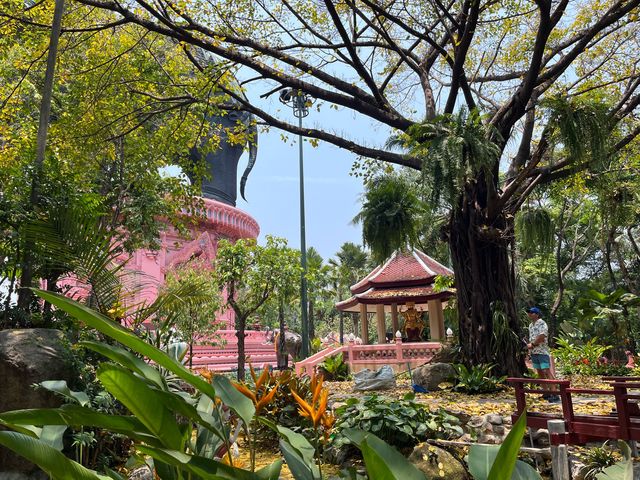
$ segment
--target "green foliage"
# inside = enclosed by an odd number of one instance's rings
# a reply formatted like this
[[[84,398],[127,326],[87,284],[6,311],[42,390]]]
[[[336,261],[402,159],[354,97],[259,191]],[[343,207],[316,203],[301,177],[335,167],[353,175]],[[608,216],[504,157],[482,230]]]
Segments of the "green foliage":
[[[455,205],[465,183],[483,173],[488,183],[492,177],[492,168],[499,159],[500,151],[497,145],[487,139],[500,136],[492,127],[485,125],[478,110],[467,111],[463,109],[456,114],[444,114],[430,121],[413,125],[404,133],[391,138],[386,144],[391,147],[401,147],[422,160],[423,179],[431,197],[431,206],[437,206],[442,199],[449,206]]]
[[[417,194],[417,186],[408,184],[405,179],[397,175],[387,175],[376,178],[366,185],[362,210],[353,218],[354,223],[362,223],[363,241],[365,245],[369,246],[376,261],[381,262],[385,260],[397,249],[406,249],[413,246],[418,238],[420,225],[418,219],[423,207]]]
[[[516,229],[522,250],[526,253],[536,252],[537,251],[542,253],[549,252],[553,247],[555,238],[554,237],[555,232],[553,220],[550,213],[546,208],[529,206],[520,210],[516,216]]]
[[[603,167],[609,160],[609,144],[614,124],[610,114],[609,106],[600,102],[573,100],[563,95],[545,99],[544,104],[548,109],[550,114],[549,125],[556,129],[557,143],[563,146],[567,159],[573,163],[588,161],[595,167]]]
[[[593,338],[581,345],[576,345],[564,338],[556,338],[557,348],[553,350],[553,354],[557,361],[557,369],[564,375],[576,374],[593,375],[600,374],[598,369],[601,364],[600,359],[611,347],[607,345],[602,345],[598,343],[598,338]]]
[[[631,450],[628,444],[620,440],[618,443],[619,448],[622,453],[623,459],[620,461],[606,468],[601,472],[596,474],[596,480],[633,480],[634,476],[634,469],[633,467],[634,463],[631,454]]]
[[[615,464],[619,459],[619,453],[615,452],[613,448],[609,444],[609,442],[605,442],[601,447],[592,447],[582,454],[581,453],[580,457],[585,466],[581,470],[584,480],[595,480],[598,474],[602,472],[606,468]]]
[[[101,315],[62,296],[40,291],[39,295],[108,336],[176,375],[192,389],[193,394],[184,396],[171,392],[157,369],[123,348],[111,345],[86,342],[85,346],[106,355],[113,363],[104,362],[99,365],[97,377],[105,388],[135,416],[126,416],[103,414],[86,407],[68,405],[57,409],[26,410],[4,413],[0,419],[6,425],[28,433],[30,425],[79,425],[104,428],[124,434],[138,442],[138,450],[154,458],[156,473],[161,479],[173,479],[179,473],[201,475],[205,473],[216,478],[276,478],[279,471],[278,461],[271,467],[270,474],[252,474],[221,462],[215,455],[222,447],[228,448],[231,437],[232,420],[222,407],[223,403],[247,426],[256,412],[251,401],[241,394],[223,377],[215,377],[211,384],[191,372],[161,351],[147,344],[130,332]],[[58,460],[50,454],[35,462],[42,465],[51,460],[57,464]],[[191,440],[191,430],[197,428],[198,436],[195,445]],[[32,442],[39,441],[16,433]],[[55,474],[54,478],[67,478]],[[182,419],[176,423],[176,415]],[[155,407],[149,408],[150,401]]]
[[[342,353],[341,353],[327,357],[323,362],[318,365],[325,379],[329,381],[345,381],[349,379],[349,368],[348,364],[344,362],[344,358]]]
[[[469,450],[468,461],[469,471],[475,480],[540,480],[541,476],[529,465],[517,459],[519,450],[526,428],[526,411],[521,416],[500,446],[496,445],[472,445]]]
[[[343,429],[357,428],[374,434],[391,445],[398,448],[412,446],[429,438],[442,438],[447,439],[456,437],[462,434],[462,430],[458,424],[458,419],[441,410],[433,413],[414,401],[414,393],[409,393],[401,400],[389,400],[374,394],[357,399],[353,398],[347,400],[346,404],[336,409],[336,428],[337,432],[334,444],[337,448],[350,442],[348,436],[341,434]]]
[[[358,447],[362,453],[363,459],[368,472],[376,472],[375,478],[387,480],[424,480],[424,475],[399,452],[386,443],[373,433],[354,429],[346,429],[342,432],[349,440],[350,442]]]
[[[628,309],[640,305],[640,297],[621,288],[607,294],[591,289],[587,291],[578,299],[577,306],[580,313],[580,318],[578,323],[579,327],[588,327],[590,331],[605,339],[613,344],[618,345],[623,341],[625,348],[628,348],[635,333],[634,329],[630,322]]]
[[[475,365],[469,368],[462,364],[454,364],[457,374],[456,383],[452,390],[472,394],[488,393],[501,390],[504,386],[503,384],[507,376],[497,377],[490,375],[494,365]]]
[[[238,379],[243,380],[245,375],[244,362],[244,333],[247,323],[247,319],[265,305],[270,298],[276,298],[282,303],[291,296],[300,275],[299,254],[294,250],[288,247],[285,239],[274,237],[268,235],[264,247],[252,239],[239,239],[234,243],[224,240],[219,241],[217,254],[214,264],[214,282],[220,291],[226,290],[222,303],[222,308],[231,308],[235,314],[236,328],[240,334],[238,362]]]

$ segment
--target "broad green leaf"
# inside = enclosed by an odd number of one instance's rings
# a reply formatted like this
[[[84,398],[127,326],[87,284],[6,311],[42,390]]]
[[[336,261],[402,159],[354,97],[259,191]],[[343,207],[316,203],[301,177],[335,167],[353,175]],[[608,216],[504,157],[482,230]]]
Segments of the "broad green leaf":
[[[469,466],[469,470],[475,480],[487,480],[490,471],[495,462],[496,457],[501,446],[499,445],[471,445],[468,460]],[[510,478],[510,480],[540,480],[541,476],[533,467],[523,461],[517,460]],[[508,477],[498,477],[503,479]]]
[[[224,440],[225,436],[225,432],[206,418],[212,416],[203,414],[195,407],[189,403],[179,394],[166,391],[154,391],[156,398],[172,412],[183,416],[201,425],[209,430],[219,438]]]
[[[255,414],[255,407],[252,401],[241,393],[234,387],[229,379],[221,375],[216,375],[212,380],[213,387],[223,403],[233,409],[243,420],[248,426]]]
[[[15,429],[16,426],[37,425],[56,425],[77,426],[96,427],[127,435],[131,438],[160,446],[159,442],[137,418],[130,416],[124,416],[110,415],[94,411],[88,408],[69,404],[56,409],[31,409],[11,411],[0,414],[0,423]]]
[[[64,447],[63,442],[63,436],[68,427],[64,425],[44,425],[38,438],[43,442],[59,451],[62,451]]]
[[[277,433],[290,445],[291,445],[305,462],[312,465],[315,461],[315,449],[303,435],[293,431],[291,429],[277,425]]]
[[[371,433],[360,430],[352,429],[343,429],[343,434],[361,450],[363,456],[366,469],[370,476],[375,472],[375,478],[381,480],[426,480],[425,475],[416,468],[412,463],[393,447]]]
[[[282,427],[270,420],[259,416],[258,420],[275,432],[281,437],[280,444],[280,448],[287,464],[292,473],[297,480],[315,480],[320,478],[320,473],[315,461],[315,449],[304,436],[285,427]]]
[[[165,380],[158,370],[141,359],[137,357],[127,350],[117,346],[99,342],[88,341],[78,342],[79,345],[90,349],[131,370],[139,374],[153,383],[163,390],[167,388]]]
[[[505,439],[499,450],[489,473],[488,480],[499,480],[511,477],[526,428],[526,410],[522,414]]]
[[[305,460],[297,449],[295,449],[292,445],[281,439],[279,443],[281,451],[289,469],[296,480],[320,480],[318,468],[313,461],[310,463]]]
[[[86,406],[90,404],[90,400],[87,394],[81,391],[74,391],[69,388],[65,380],[50,380],[48,381],[44,381],[39,383],[40,386],[45,389],[59,394],[72,401],[79,404],[81,406]]]
[[[469,470],[475,480],[537,480],[541,478],[538,472],[529,465],[516,459],[526,427],[526,412],[521,415],[502,445],[474,445],[470,447],[468,458]]]
[[[174,414],[164,406],[158,391],[153,389],[139,377],[135,377],[131,372],[117,365],[103,363],[98,367],[97,377],[109,392],[132,412],[134,416],[142,422],[152,434],[159,438],[164,446],[174,449],[181,449],[183,444],[183,435],[178,427]]]
[[[12,450],[19,455],[39,466],[44,471],[55,480],[109,480],[109,477],[96,473],[69,459],[56,449],[39,440],[17,432],[12,432],[4,431],[0,433],[0,444]]]
[[[178,451],[164,449],[154,448],[142,445],[137,448],[141,451],[157,460],[185,471],[199,476],[204,480],[278,480],[282,463],[278,460],[271,465],[257,472],[251,472],[230,466],[222,462],[202,457],[189,455]]]
[[[81,304],[62,295],[38,289],[32,289],[36,294],[53,305],[88,325],[156,363],[160,366],[172,372],[210,398],[215,399],[216,393],[212,385],[199,376],[193,374],[185,367],[171,358],[164,352],[145,342],[129,330],[114,322],[107,317]],[[228,406],[233,409],[233,405]]]

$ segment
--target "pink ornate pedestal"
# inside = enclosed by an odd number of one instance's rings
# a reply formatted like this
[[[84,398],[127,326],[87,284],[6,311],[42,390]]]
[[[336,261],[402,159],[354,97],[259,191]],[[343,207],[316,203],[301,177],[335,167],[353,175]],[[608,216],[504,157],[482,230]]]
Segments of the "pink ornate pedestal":
[[[174,229],[170,227],[160,235],[160,249],[156,251],[141,248],[133,254],[127,266],[131,270],[143,273],[143,277],[140,283],[143,287],[136,296],[135,301],[150,303],[156,298],[159,289],[164,285],[167,272],[192,259],[197,258],[209,264],[215,259],[219,240],[227,239],[233,242],[241,238],[257,238],[259,231],[259,225],[250,215],[235,207],[210,199],[202,199],[203,207],[198,213],[202,218],[191,230],[189,237],[185,239]],[[217,320],[226,322],[227,329],[220,332],[227,341],[235,339],[233,312],[227,311]],[[185,210],[184,215],[190,215]]]

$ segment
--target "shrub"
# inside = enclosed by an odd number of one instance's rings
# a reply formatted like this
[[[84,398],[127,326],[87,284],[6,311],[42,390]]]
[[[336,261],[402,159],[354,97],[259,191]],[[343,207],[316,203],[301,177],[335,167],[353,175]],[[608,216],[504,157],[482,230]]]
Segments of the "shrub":
[[[348,364],[344,362],[344,358],[342,353],[325,358],[323,362],[318,365],[326,380],[331,381],[345,381],[349,379],[349,368]]]
[[[602,356],[612,347],[599,344],[597,337],[589,340],[585,343],[581,345],[575,345],[566,339],[562,338],[557,339],[557,348],[553,350],[553,355],[557,359],[559,371],[564,375],[578,374],[587,375],[598,375],[608,373],[601,360]]]
[[[366,396],[359,399],[352,398],[336,410],[336,435],[333,445],[338,448],[351,442],[340,432],[345,429],[355,428],[371,432],[391,445],[400,448],[413,446],[420,442],[430,438],[442,438],[446,439],[458,437],[463,433],[457,418],[448,414],[441,409],[434,413],[414,401],[414,393],[409,393],[401,400],[391,400],[375,395]]]
[[[585,464],[581,469],[581,473],[585,480],[595,480],[598,474],[604,470],[605,468],[613,465],[620,459],[621,455],[612,449],[606,441],[601,447],[595,447],[591,448],[579,456]]]
[[[457,373],[456,384],[452,390],[470,394],[476,394],[494,392],[502,389],[507,376],[495,377],[490,375],[493,365],[488,365],[484,364],[473,366],[468,370],[463,364],[453,364]]]

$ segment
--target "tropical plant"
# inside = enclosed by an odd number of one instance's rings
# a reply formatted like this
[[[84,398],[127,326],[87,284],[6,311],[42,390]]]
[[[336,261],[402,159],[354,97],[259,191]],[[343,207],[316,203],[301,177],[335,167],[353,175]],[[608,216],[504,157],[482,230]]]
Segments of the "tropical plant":
[[[291,280],[298,271],[298,254],[288,247],[285,239],[267,236],[265,246],[260,246],[254,239],[240,239],[234,243],[224,240],[219,241],[217,254],[214,264],[214,280],[219,290],[226,292],[221,306],[234,310],[238,350],[238,380],[245,379],[245,351],[244,347],[245,333],[248,318],[255,313],[273,296],[278,296],[281,307],[290,290]],[[284,321],[283,317],[284,313],[282,308],[281,323]]]
[[[608,294],[590,289],[578,301],[577,306],[581,316],[579,325],[590,325],[591,331],[610,342],[621,347],[616,350],[633,349],[633,340],[636,332],[632,326],[628,309],[633,307],[640,306],[640,297],[628,292],[621,287]]]
[[[453,364],[457,374],[456,383],[453,390],[470,394],[474,394],[494,392],[503,389],[506,376],[497,377],[490,375],[494,365],[481,365],[473,366],[468,368],[462,364]]]
[[[356,428],[376,434],[379,438],[396,447],[401,448],[412,446],[429,438],[442,438],[447,439],[459,436],[463,433],[457,418],[450,415],[443,411],[433,413],[414,401],[415,396],[411,391],[400,400],[389,400],[374,394],[365,396],[360,399],[352,398],[348,399],[345,404],[336,409],[336,435],[333,445],[338,448],[351,442],[347,436],[343,435],[342,430],[350,428]]]
[[[526,413],[524,411],[501,445],[472,445],[469,450],[468,460],[469,471],[475,480],[501,480],[517,478],[523,480],[541,480],[539,473],[526,463],[517,459],[519,450],[526,430]]]
[[[623,459],[612,465],[607,467],[602,471],[596,474],[596,480],[633,480],[634,476],[634,470],[633,466],[634,464],[631,453],[631,449],[627,443],[623,441],[619,441],[618,444],[619,448],[622,453]]]
[[[581,469],[581,474],[585,480],[595,480],[598,474],[602,472],[606,468],[615,464],[620,459],[620,455],[610,445],[608,440],[602,446],[592,447],[585,452],[579,455],[584,465]]]
[[[350,242],[345,242],[337,253],[335,259],[330,259],[328,263],[332,269],[331,278],[336,301],[340,302],[350,295],[349,287],[359,280],[360,277],[365,274],[368,266],[368,256],[365,250],[360,246]],[[339,339],[342,344],[344,340],[344,314],[341,310],[339,313]],[[352,316],[354,331],[357,331],[357,313]]]
[[[345,381],[349,379],[349,365],[344,362],[344,357],[342,353],[330,356],[318,365],[318,367],[328,381]]]
[[[419,233],[419,215],[424,208],[414,186],[409,185],[403,178],[397,175],[385,175],[374,179],[367,184],[361,211],[354,217],[353,222],[362,224],[363,243],[371,249],[372,255],[376,261],[381,262],[387,259],[396,249],[406,249],[413,246],[417,241]]]
[[[599,365],[602,365],[601,358],[611,347],[607,345],[601,345],[597,337],[591,338],[583,344],[574,344],[569,340],[561,337],[556,340],[557,346],[552,352],[557,361],[559,370],[563,375],[577,374],[592,375],[596,374]]]
[[[103,428],[126,436],[134,441],[141,463],[144,456],[150,458],[154,475],[161,480],[178,480],[186,478],[208,478],[214,480],[274,480],[279,478],[281,463],[280,459],[256,472],[244,470],[234,465],[229,450],[241,428],[247,436],[252,434],[250,427],[256,414],[256,407],[252,401],[237,390],[227,378],[220,375],[212,377],[210,382],[191,372],[164,352],[146,343],[130,331],[101,314],[61,295],[38,290],[38,295],[121,345],[87,341],[80,344],[111,360],[98,365],[97,377],[106,390],[125,406],[132,415],[117,415],[98,412],[86,406],[68,404],[59,408],[19,410],[0,414],[0,423],[14,431],[0,431],[0,443],[36,464],[55,480],[122,480],[122,476],[110,470],[104,475],[89,469],[66,457],[48,441],[50,426]],[[397,452],[371,434],[355,431],[347,433],[362,452],[367,469],[384,468],[391,480],[424,479],[423,475]],[[321,480],[314,462],[314,448],[303,436],[264,419],[281,436],[280,448],[296,480]],[[312,402],[298,403],[313,423],[322,422],[326,412],[326,393],[322,393],[322,383],[316,380]],[[191,390],[191,394],[170,392],[163,377],[153,364],[161,366],[179,377]],[[61,388],[68,396],[84,398]]]

